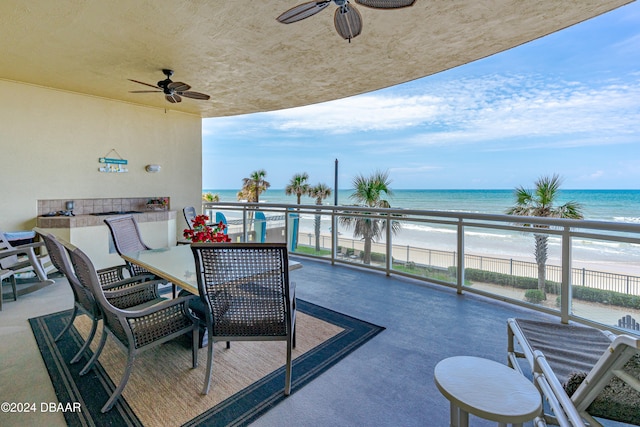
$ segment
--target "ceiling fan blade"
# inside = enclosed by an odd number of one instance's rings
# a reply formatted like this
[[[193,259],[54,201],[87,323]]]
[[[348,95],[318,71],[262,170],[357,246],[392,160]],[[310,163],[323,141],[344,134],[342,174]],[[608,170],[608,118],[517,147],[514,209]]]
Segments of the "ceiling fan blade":
[[[137,83],[151,87],[158,89],[157,88],[159,87],[156,85],[154,85],[139,81],[131,79],[127,79],[133,82]]]
[[[394,9],[408,7],[413,6],[416,0],[355,0],[355,2],[361,5],[372,8],[379,9]]]
[[[322,1],[312,1],[298,5],[286,11],[276,18],[279,22],[287,24],[299,21],[303,19],[307,18],[316,14],[328,6],[332,2],[329,0]]]
[[[347,4],[335,10],[334,21],[335,27],[340,36],[350,41],[361,33],[362,27],[362,18],[357,9],[353,6]]]
[[[162,92],[162,90],[154,90],[156,91],[150,90],[140,90],[138,91],[129,91],[129,93],[153,93]]]
[[[175,94],[167,94],[169,95],[165,95],[166,100],[171,103],[177,103],[181,102],[181,98],[179,95]]]
[[[209,100],[210,96],[209,95],[197,92],[189,91],[176,91],[177,94],[185,97],[194,99],[203,100]]]
[[[185,83],[181,82],[172,82],[166,87],[170,90],[179,91],[188,91],[191,87],[191,86]]]

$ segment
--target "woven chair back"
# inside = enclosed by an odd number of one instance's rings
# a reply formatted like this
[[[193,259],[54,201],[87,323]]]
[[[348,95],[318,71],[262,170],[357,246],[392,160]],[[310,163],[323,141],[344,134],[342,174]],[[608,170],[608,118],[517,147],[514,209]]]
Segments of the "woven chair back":
[[[98,277],[97,273],[93,264],[87,255],[78,248],[68,251],[76,276],[81,284],[91,292],[97,303],[100,306],[104,321],[106,325],[123,344],[127,344],[127,335],[116,314],[112,312],[113,307],[106,298]]]
[[[137,252],[151,249],[143,242],[136,219],[131,215],[126,215],[122,216],[108,218],[104,220],[110,230],[112,238],[115,248],[119,255],[126,253]],[[134,264],[127,262],[127,267],[132,276],[143,274],[148,274],[147,270]]]
[[[124,215],[126,216],[112,217],[104,220],[110,230],[116,250],[120,255],[124,253],[136,252],[150,249],[143,241],[135,218],[131,215]]]
[[[213,336],[258,337],[287,337],[287,303],[289,296],[288,254],[286,244],[204,243],[191,245],[195,257],[198,283],[201,298],[212,314],[213,328]]]
[[[70,262],[65,246],[51,234],[43,234],[42,236],[50,258],[52,263],[67,279],[72,289],[76,302],[87,311],[95,316],[99,316],[100,312],[92,292],[79,281]]]
[[[192,206],[188,206],[184,208],[183,207],[183,211],[184,217],[188,227],[191,229],[193,228],[193,221],[195,218],[197,214],[195,208]]]

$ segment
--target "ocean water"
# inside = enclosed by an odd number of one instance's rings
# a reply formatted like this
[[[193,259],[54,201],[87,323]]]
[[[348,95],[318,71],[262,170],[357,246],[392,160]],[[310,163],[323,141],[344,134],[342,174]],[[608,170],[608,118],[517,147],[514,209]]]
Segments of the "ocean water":
[[[395,208],[416,209],[479,213],[502,214],[516,202],[512,190],[395,190],[389,199],[391,206]],[[585,219],[605,221],[640,223],[640,190],[562,190],[559,195],[558,204],[562,204],[568,201],[575,201],[582,204]],[[296,197],[286,195],[284,190],[270,189],[259,196],[261,201],[276,203],[296,203]],[[236,195],[238,190],[206,190],[202,192],[211,192],[220,196],[220,200],[228,202],[237,201]],[[351,190],[340,190],[338,196],[338,205],[352,205],[350,198]],[[301,204],[314,204],[315,200],[308,197],[302,197]],[[323,203],[333,205],[334,199],[333,195]]]
[[[514,190],[395,190],[389,201],[392,207],[397,208],[496,214],[502,214],[515,203]],[[572,200],[582,204],[584,217],[589,220],[623,222],[640,224],[640,190],[565,190],[560,193],[558,205]],[[599,240],[574,239],[572,248],[574,267],[640,275],[640,244]],[[469,254],[533,261],[534,240],[530,234],[515,231],[465,227],[465,251]],[[401,231],[393,237],[393,244],[447,251],[456,251],[456,227],[427,223],[403,222]],[[269,189],[259,197],[262,202],[296,204],[296,196],[287,196],[283,190]],[[549,263],[560,265],[561,253],[561,240],[553,235],[549,240]],[[301,215],[300,234],[306,236],[314,232],[314,215]],[[237,201],[237,190],[202,190],[218,194],[223,202]],[[349,198],[351,190],[339,190],[338,205],[347,205],[352,203]],[[322,217],[321,233],[329,235],[331,225],[329,217]],[[353,231],[341,227],[338,231],[341,238],[353,239]],[[300,203],[314,204],[315,200],[304,196]],[[333,196],[325,200],[325,204],[334,204]],[[305,242],[305,237],[301,237],[301,242]]]

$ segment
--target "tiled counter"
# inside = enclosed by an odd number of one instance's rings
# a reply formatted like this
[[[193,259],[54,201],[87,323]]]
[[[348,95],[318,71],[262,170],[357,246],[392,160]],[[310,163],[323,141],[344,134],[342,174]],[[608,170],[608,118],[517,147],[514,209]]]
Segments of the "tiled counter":
[[[38,209],[37,228],[39,232],[50,233],[73,244],[83,250],[90,257],[96,268],[103,268],[124,263],[114,248],[109,230],[103,220],[110,216],[102,215],[92,215],[92,213],[119,211],[142,211],[133,215],[138,223],[144,241],[149,247],[156,248],[172,246],[176,244],[176,211],[170,210],[154,211],[146,209],[146,203],[151,198],[138,198],[136,199],[106,199],[74,200],[74,216],[41,216],[51,212],[56,212],[65,210],[65,200],[50,200],[38,202]]]
[[[100,215],[82,214],[73,216],[55,216],[49,217],[39,216],[36,222],[38,228],[66,228],[89,227],[104,225],[104,219],[110,217],[105,215]],[[166,210],[168,211],[145,211],[133,214],[139,224],[148,222],[165,221],[172,219],[176,220],[176,211]]]

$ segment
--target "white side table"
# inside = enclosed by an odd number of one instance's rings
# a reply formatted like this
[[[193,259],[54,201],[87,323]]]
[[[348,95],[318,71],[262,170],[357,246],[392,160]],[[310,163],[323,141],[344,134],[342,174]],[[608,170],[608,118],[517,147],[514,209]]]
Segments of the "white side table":
[[[485,419],[498,422],[501,427],[509,423],[515,426],[521,426],[524,422],[532,420],[541,413],[542,405],[541,397],[536,387],[521,374],[505,365],[486,359],[468,356],[457,356],[442,360],[436,365],[434,375],[435,382],[439,390],[451,403],[450,426],[455,427],[469,427],[469,413]]]

